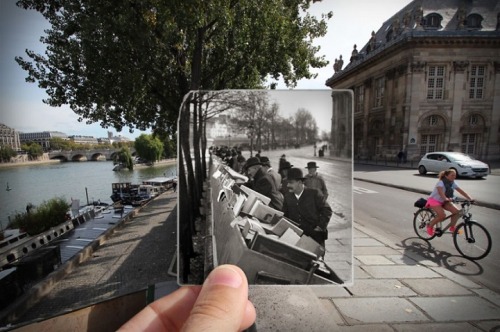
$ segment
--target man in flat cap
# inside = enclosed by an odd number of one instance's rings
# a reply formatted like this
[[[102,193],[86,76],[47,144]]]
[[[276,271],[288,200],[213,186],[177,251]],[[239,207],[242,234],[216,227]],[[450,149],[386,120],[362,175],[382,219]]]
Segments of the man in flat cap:
[[[284,196],[283,210],[284,216],[296,222],[306,235],[312,238],[322,246],[325,247],[325,241],[328,237],[327,227],[333,212],[330,206],[316,189],[307,188],[304,184],[304,177],[301,169],[297,168],[291,168],[288,172],[288,187],[289,191]]]
[[[262,156],[261,155],[260,160],[262,164],[262,168],[272,177],[278,190],[281,188],[281,184],[282,176],[272,168],[271,163],[268,157],[266,156]]]
[[[272,178],[262,167],[262,163],[258,157],[250,157],[245,164],[245,168],[249,177],[253,179],[251,185],[251,189],[271,199],[269,206],[277,210],[281,211],[283,204],[283,196],[276,186]]]
[[[325,182],[321,175],[320,176],[317,172],[317,168],[319,168],[316,164],[316,162],[308,162],[307,164],[308,174],[306,175],[304,183],[307,188],[310,188],[318,190],[320,194],[322,194],[325,200],[327,199],[328,195],[328,190],[327,190]]]

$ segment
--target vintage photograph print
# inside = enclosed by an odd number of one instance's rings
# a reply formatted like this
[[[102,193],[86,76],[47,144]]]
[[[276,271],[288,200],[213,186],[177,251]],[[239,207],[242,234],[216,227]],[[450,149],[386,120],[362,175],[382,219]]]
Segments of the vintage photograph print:
[[[245,272],[250,285],[316,285],[347,286],[353,284],[353,206],[352,191],[353,96],[351,90],[225,90],[221,91],[194,91],[187,94],[181,107],[178,125],[178,284],[201,284],[210,271],[220,264],[233,264],[238,266]]]

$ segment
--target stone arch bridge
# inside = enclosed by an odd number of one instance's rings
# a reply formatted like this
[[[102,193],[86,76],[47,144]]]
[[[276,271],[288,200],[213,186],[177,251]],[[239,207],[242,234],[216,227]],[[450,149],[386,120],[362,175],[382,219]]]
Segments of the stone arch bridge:
[[[82,150],[60,151],[52,151],[48,153],[50,160],[57,159],[65,162],[68,161],[86,161],[109,160],[113,160],[113,158],[121,149],[96,149],[94,150]],[[135,149],[130,147],[131,154],[135,156]]]

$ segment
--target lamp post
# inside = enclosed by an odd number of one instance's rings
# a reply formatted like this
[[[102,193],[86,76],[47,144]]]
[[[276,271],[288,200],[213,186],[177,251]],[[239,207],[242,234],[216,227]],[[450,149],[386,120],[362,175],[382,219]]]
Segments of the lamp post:
[[[249,133],[248,131],[248,136],[250,139],[250,157],[253,157],[253,142],[254,128],[253,124],[250,124],[248,127]]]

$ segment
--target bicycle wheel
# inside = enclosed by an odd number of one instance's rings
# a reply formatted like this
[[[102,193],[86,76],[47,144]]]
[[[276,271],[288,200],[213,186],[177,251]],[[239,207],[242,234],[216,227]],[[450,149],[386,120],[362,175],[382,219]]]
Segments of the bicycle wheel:
[[[461,223],[456,229],[453,235],[454,244],[458,252],[463,256],[472,260],[478,260],[487,256],[491,250],[492,242],[490,234],[484,226],[474,221],[471,221],[467,223]]]
[[[433,239],[436,235],[430,236],[427,232],[427,226],[434,217],[434,211],[426,208],[422,208],[416,212],[414,217],[413,224],[414,230],[418,237],[425,240],[429,240]]]

